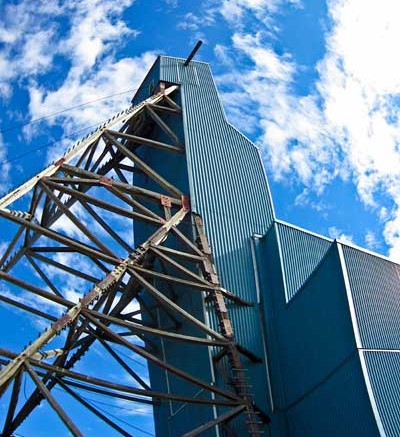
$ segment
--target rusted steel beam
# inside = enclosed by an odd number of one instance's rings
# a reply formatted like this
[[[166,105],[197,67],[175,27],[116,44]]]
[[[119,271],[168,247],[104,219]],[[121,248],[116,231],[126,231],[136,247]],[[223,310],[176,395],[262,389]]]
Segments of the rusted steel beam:
[[[99,339],[99,340],[102,345],[106,350],[117,362],[122,368],[146,390],[151,390],[151,388],[135,371],[122,360],[118,354],[107,344],[107,342],[100,338]]]
[[[199,320],[183,309],[178,305],[162,293],[140,275],[136,271],[132,269],[130,272],[153,297],[162,305],[175,312],[181,316],[187,321],[215,339],[224,341],[224,337],[220,334],[212,329],[204,323]]]
[[[156,356],[129,342],[112,331],[105,325],[90,315],[86,314],[86,315],[91,321],[95,325],[102,330],[111,338],[115,338],[128,349],[129,349],[156,365],[202,388],[231,400],[238,400],[237,396],[230,392],[223,390],[201,380],[188,373],[181,370],[164,361],[161,360]]]
[[[107,233],[112,238],[122,247],[129,253],[133,251],[132,247],[126,243],[126,241],[122,238],[107,224],[105,220],[90,207],[87,202],[81,200],[80,202],[83,207],[90,215]]]
[[[68,387],[65,383],[63,383],[61,379],[58,379],[57,382],[60,386],[76,400],[83,405],[83,406],[94,414],[104,422],[106,423],[122,435],[126,437],[131,437],[132,435],[123,429],[94,407],[74,391]]]
[[[7,366],[0,370],[0,393],[4,392],[10,380],[22,366],[26,360],[37,352],[71,323],[80,316],[81,310],[99,298],[102,294],[106,292],[109,287],[120,281],[125,272],[125,265],[118,265],[101,281],[97,284],[87,293],[82,297],[81,301],[71,307],[66,314],[65,314],[44,331],[41,335],[21,352],[18,357]],[[53,298],[62,299],[55,295]]]
[[[104,132],[104,137],[120,150],[121,152],[138,166],[142,170],[155,182],[162,187],[169,193],[176,197],[180,197],[184,194],[178,189],[155,171],[141,159],[130,150],[126,146],[121,143],[108,132]]]
[[[196,263],[203,260],[203,256],[195,255],[191,253],[185,252],[167,247],[165,246],[157,246],[160,251],[168,253],[187,260],[192,261]]]
[[[216,285],[216,289],[210,293],[221,330],[225,337],[231,340],[230,344],[226,348],[227,355],[231,372],[235,374],[232,377],[233,387],[238,395],[242,400],[245,406],[245,413],[247,417],[247,429],[250,437],[257,437],[262,433],[257,418],[257,414],[254,409],[254,403],[246,381],[246,377],[238,348],[234,340],[234,333],[227,308],[219,284],[219,279],[217,275],[215,267],[212,261],[210,248],[207,237],[204,231],[202,219],[199,215],[194,215],[194,222],[196,230],[198,236],[197,241],[200,249],[204,254],[204,261],[202,265],[203,274],[211,282]]]
[[[211,284],[202,277],[183,266],[173,259],[155,247],[151,247],[150,250],[160,258],[164,260],[169,264],[176,268],[178,270],[200,283],[202,283],[207,286]]]
[[[83,435],[76,426],[67,415],[55,399],[37,374],[27,361],[24,364],[24,366],[37,386],[51,406],[55,411],[74,437],[84,437]]]
[[[215,419],[210,421],[183,435],[182,437],[194,437],[220,424],[231,420],[245,410],[245,405],[241,405],[219,416]]]
[[[163,91],[151,96],[147,99],[134,107],[131,107],[117,114],[96,130],[84,139],[80,141],[65,154],[63,158],[50,166],[28,181],[0,199],[0,209],[6,208],[10,204],[32,189],[42,177],[51,176],[55,174],[63,163],[67,163],[72,159],[80,152],[98,140],[102,134],[103,131],[121,122],[125,122],[124,126],[120,129],[123,130],[128,126],[130,120],[143,110],[146,103],[157,103],[178,89],[179,85],[172,85]]]
[[[162,223],[161,219],[159,219],[139,213],[114,205],[110,203],[74,189],[61,184],[58,184],[51,181],[47,181],[47,185],[48,185],[54,189],[57,189],[63,192],[72,196],[77,200],[81,201],[86,202],[99,207],[103,209],[128,218],[135,219],[151,223],[157,225]]]
[[[109,191],[124,202],[131,206],[131,207],[140,211],[146,216],[152,217],[160,222],[161,222],[165,221],[160,216],[148,208],[146,207],[136,200],[135,200],[133,196],[129,196],[112,186],[108,187],[106,187]]]
[[[165,238],[172,227],[180,223],[188,212],[184,208],[176,214],[150,237],[147,241],[142,244],[141,248],[133,253],[123,262],[121,262],[87,293],[83,297],[78,303],[69,308],[68,312],[55,322],[8,365],[4,368],[0,370],[0,393],[5,392],[10,380],[18,371],[26,360],[31,357],[37,352],[71,323],[80,316],[82,310],[98,299],[111,287],[119,282],[125,273],[128,265],[142,260],[145,252],[147,251],[151,244],[160,244]],[[51,299],[61,299],[61,298],[54,295]],[[5,273],[0,271],[0,276],[4,277]],[[33,287],[29,284],[27,284],[28,289]],[[41,289],[40,293],[45,293]],[[0,210],[1,213],[5,212]],[[89,317],[86,313],[86,317]]]
[[[159,204],[162,194],[130,184],[126,184],[122,182],[112,180],[112,184],[117,188],[128,193],[138,196],[144,197],[150,200],[156,201]],[[62,171],[68,174],[81,177],[85,177],[94,180],[100,181],[104,176],[100,174],[76,168],[65,163],[62,167]],[[177,206],[182,206],[181,195],[182,194],[178,194],[176,198],[172,198],[172,203]]]
[[[182,112],[182,108],[170,97],[168,95],[164,95],[163,101],[164,101],[171,107],[175,109],[179,112]]]
[[[173,146],[173,145],[150,139],[151,138],[140,137],[136,135],[128,134],[123,132],[119,132],[111,130],[108,131],[113,137],[119,138],[123,138],[133,143],[142,145],[147,146],[155,147],[156,149],[165,150],[169,152],[173,152],[181,154],[186,152],[182,147]]]
[[[166,400],[181,403],[187,403],[211,406],[215,405],[218,406],[225,406],[230,407],[238,405],[238,401],[212,398],[206,399],[184,396],[161,392],[157,392],[152,390],[134,389],[131,388],[129,392],[135,392],[135,394],[148,398],[138,398],[130,396],[127,396],[117,392],[112,392],[100,389],[97,387],[89,386],[72,381],[63,379],[63,382],[69,385],[85,390],[109,396],[115,398],[125,399],[129,401],[155,405],[158,400]],[[121,386],[117,386],[119,390]],[[117,388],[113,387],[115,391]]]
[[[15,235],[9,244],[5,252],[0,260],[0,267],[1,269],[9,257],[22,234],[25,229],[26,229],[24,225],[20,225]]]
[[[22,370],[17,373],[14,379],[13,387],[10,400],[6,418],[5,421],[2,434],[4,436],[11,435],[11,429],[10,429],[18,402],[20,392],[21,384],[23,374]]]
[[[144,321],[143,325],[109,315],[87,309],[82,310],[83,315],[87,314],[100,320],[130,329],[133,332],[137,332],[150,335],[164,337],[174,341],[178,341],[192,343],[209,346],[225,346],[229,343],[225,340],[213,340],[205,338],[186,335],[146,326]]]
[[[195,253],[201,257],[201,259],[204,255],[202,251],[187,237],[178,229],[176,228],[175,227],[172,231],[179,239],[180,240]]]
[[[173,140],[176,145],[176,146],[180,147],[180,142],[178,137],[171,129],[161,118],[151,107],[150,105],[146,105],[145,107],[147,112],[157,125]]]
[[[60,305],[67,307],[73,306],[74,303],[47,291],[40,288],[21,279],[15,277],[5,272],[0,271],[0,279],[13,284],[24,289]]]
[[[0,294],[0,301],[1,301],[26,311],[41,317],[54,322],[55,321],[57,320],[57,317],[48,314],[44,312],[29,306],[18,301],[10,298],[10,297]]]
[[[123,392],[111,391],[107,389],[100,388],[100,385],[94,386],[90,386],[86,384],[80,383],[74,380],[68,379],[62,379],[58,375],[54,379],[56,383],[62,382],[69,386],[78,388],[82,390],[103,395],[117,399],[122,399],[130,402],[141,403],[148,405],[154,405],[158,400],[154,401],[150,398],[143,398],[126,394]]]
[[[184,153],[184,149],[180,147],[175,146],[162,142],[135,135],[119,132],[110,130],[106,131],[114,137],[119,138],[123,138],[128,140],[131,142],[143,145],[154,147],[158,149],[163,150],[175,152],[180,154]]]
[[[166,281],[175,283],[183,285],[190,287],[198,288],[202,290],[213,290],[215,287],[209,284],[205,284],[204,282],[197,282],[186,280],[181,278],[160,273],[154,270],[147,269],[137,266],[133,266],[129,269],[133,269],[141,273],[145,276],[155,277]]]
[[[157,111],[170,113],[175,114],[180,114],[181,112],[176,109],[166,106],[159,105],[155,104],[151,104],[147,105],[152,107],[151,108]]]
[[[70,209],[65,206],[53,193],[46,185],[45,180],[40,183],[41,187],[47,195],[49,197],[50,197],[57,206],[70,221],[90,240],[100,249],[105,253],[110,256],[116,258],[116,255],[98,238],[72,213]]]
[[[95,173],[106,156],[110,151],[110,147],[106,144],[105,143],[103,151],[100,154],[96,159],[96,160],[91,166],[88,170],[94,173]],[[111,157],[112,159],[112,156],[110,152]]]
[[[59,263],[59,262],[54,260],[54,259],[43,256],[40,252],[48,253],[53,251],[47,251],[48,248],[37,247],[39,248],[30,248],[26,253],[28,257],[34,258],[47,264],[55,267],[61,270],[80,278],[88,281],[94,283],[98,282],[100,279],[86,273],[64,264]],[[52,247],[48,249],[53,249]]]
[[[32,257],[27,254],[25,256],[26,258],[40,277],[53,292],[55,294],[58,296],[62,297],[61,293],[56,287],[53,283],[38,265],[32,258]]]
[[[165,399],[180,402],[208,405],[234,406],[240,404],[240,400],[236,398],[234,394],[206,384],[205,390],[213,391],[220,395],[226,399],[214,399],[212,398],[206,399],[177,395],[150,390],[139,389],[134,387],[113,382],[66,369],[35,360],[31,359],[29,361],[32,366],[57,374],[60,379],[65,383],[69,385],[76,385],[75,381],[78,381],[95,386],[117,391],[124,393],[128,393],[154,399]],[[0,355],[13,359],[18,355],[4,349],[0,349]],[[109,396],[114,396],[113,392],[108,392]],[[135,401],[141,402],[141,399],[135,399]]]
[[[85,255],[91,255],[102,260],[112,264],[116,264],[120,262],[120,260],[111,256],[107,255],[84,243],[79,242],[69,237],[60,234],[52,230],[13,215],[6,211],[0,209],[0,217],[3,217],[20,224],[24,224],[28,228],[38,233],[56,241],[60,243],[68,246],[73,247],[79,252]]]

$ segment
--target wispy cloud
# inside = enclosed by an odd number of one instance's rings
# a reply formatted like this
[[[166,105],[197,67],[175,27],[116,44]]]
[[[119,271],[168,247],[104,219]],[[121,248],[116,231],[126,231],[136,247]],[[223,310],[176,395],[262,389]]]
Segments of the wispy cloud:
[[[258,121],[257,126],[251,126],[250,131],[261,130],[258,142],[262,146],[272,177],[279,180],[290,175],[303,185],[309,194],[322,194],[326,186],[338,178],[353,182],[361,200],[367,208],[372,208],[384,222],[384,239],[390,247],[390,256],[400,259],[400,235],[398,231],[400,222],[400,122],[397,109],[400,101],[400,64],[395,55],[400,34],[397,21],[400,11],[400,5],[394,1],[387,1],[384,6],[371,2],[341,0],[328,2],[330,26],[326,34],[326,51],[322,60],[316,65],[318,76],[313,89],[308,95],[300,96],[293,89],[299,68],[289,54],[277,54],[268,43],[269,27],[260,20],[252,32],[245,30],[233,33],[233,53],[229,60],[236,66],[229,75],[220,78],[225,100],[229,107],[228,114],[236,118],[240,105],[247,120]],[[258,17],[257,6],[262,2],[229,2],[232,14],[224,17],[229,21],[245,13]],[[216,54],[227,63],[227,51],[217,47]],[[276,13],[281,2],[270,2],[269,12]],[[383,198],[386,205],[379,204]],[[251,118],[255,111],[258,117]]]
[[[354,240],[353,235],[347,234],[345,233],[340,229],[334,226],[330,227],[329,227],[328,231],[329,237],[335,239],[339,240],[344,243],[354,244]]]
[[[40,118],[64,109],[111,95],[115,96],[46,120],[42,124],[52,125],[56,123],[61,126],[66,134],[105,121],[111,114],[128,106],[134,89],[139,83],[155,58],[154,52],[147,52],[135,57],[116,57],[117,45],[123,46],[128,37],[131,41],[140,33],[128,25],[123,15],[135,0],[125,0],[118,2],[110,0],[92,0],[83,2],[74,0],[62,5],[57,2],[53,2],[20,0],[17,4],[4,7],[4,23],[0,30],[0,94],[5,98],[10,97],[14,86],[18,85],[29,92],[29,114],[32,119]],[[39,130],[37,124],[25,128],[24,133],[32,139]],[[61,149],[69,146],[70,142],[66,140],[57,145],[59,157],[62,153]],[[45,74],[55,75],[58,69],[60,74],[53,80],[42,80]],[[50,149],[50,161],[54,154]]]
[[[11,169],[11,165],[7,162],[7,149],[5,143],[4,145],[3,137],[0,132],[0,171],[2,175],[0,179],[0,194],[9,188],[9,174]],[[1,65],[0,68],[1,70]],[[1,94],[1,89],[0,92]]]
[[[290,5],[301,6],[301,0],[223,0],[220,6],[220,13],[228,22],[237,24],[243,21],[244,15],[248,14],[249,12],[255,15],[257,19],[264,21],[273,14],[279,11],[280,7]]]
[[[367,247],[368,248],[374,250],[378,249],[382,246],[381,245],[376,235],[373,231],[369,230],[368,229],[365,235],[365,243]]]

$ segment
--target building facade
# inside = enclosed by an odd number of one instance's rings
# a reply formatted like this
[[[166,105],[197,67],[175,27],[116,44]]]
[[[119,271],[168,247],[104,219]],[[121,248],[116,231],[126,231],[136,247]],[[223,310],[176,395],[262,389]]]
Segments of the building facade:
[[[161,56],[156,61],[133,99],[134,104],[141,102],[163,83],[180,85],[176,100],[184,112],[175,129],[185,149],[185,155],[165,162],[154,152],[146,158],[184,192],[190,194],[192,210],[202,217],[223,287],[252,305],[230,305],[229,311],[238,344],[242,347],[244,364],[247,370],[256,406],[264,420],[266,435],[279,436],[349,436],[400,435],[400,353],[400,305],[399,290],[400,266],[370,252],[319,236],[278,220],[275,216],[264,168],[258,148],[227,122],[208,63],[192,61],[185,67],[183,59]],[[214,351],[194,348],[186,353],[178,347],[166,350],[169,362],[223,387],[223,360],[216,359]],[[197,407],[174,408],[164,403],[154,408],[157,436],[178,436],[195,425],[211,419],[202,415]],[[155,389],[184,391],[185,387],[171,381],[158,369],[150,367],[150,380]],[[199,319],[216,326],[215,318],[202,298],[186,302]],[[147,229],[137,227],[134,232],[143,236]],[[243,424],[232,427],[240,435]],[[215,430],[203,435],[216,436],[219,430]],[[163,139],[161,131],[156,139]]]

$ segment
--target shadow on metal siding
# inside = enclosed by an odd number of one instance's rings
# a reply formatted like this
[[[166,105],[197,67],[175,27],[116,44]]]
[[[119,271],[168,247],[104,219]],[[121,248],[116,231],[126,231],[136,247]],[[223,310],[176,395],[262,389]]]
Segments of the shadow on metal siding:
[[[285,376],[284,380],[287,404],[291,404],[316,387],[332,372],[341,365],[356,348],[343,277],[336,245],[332,245],[330,249],[312,276],[292,301],[287,305],[283,296],[276,296],[275,313],[276,317],[275,328],[279,336],[279,353],[281,357],[282,372]]]
[[[315,390],[303,398],[297,403],[289,408],[287,416],[291,437],[319,437],[323,436],[328,437],[367,437],[380,436],[375,422],[364,382],[358,355],[355,353]]]
[[[400,436],[400,353],[387,351],[363,351],[363,355],[366,363],[370,382],[373,390],[376,404],[384,431],[388,437],[396,437]]]
[[[363,348],[394,349],[400,349],[400,273],[400,266],[392,262],[351,247],[343,245],[343,250],[349,277],[350,286],[353,298],[356,316]]]
[[[286,300],[290,301],[307,280],[322,260],[331,246],[331,241],[300,230],[294,227],[277,222],[277,226],[280,242],[286,289]]]
[[[160,80],[181,84],[181,96],[183,108],[186,153],[192,209],[202,216],[220,278],[223,286],[243,298],[255,303],[257,299],[250,238],[254,234],[264,234],[273,220],[273,210],[264,168],[258,150],[254,145],[227,122],[208,64],[192,61],[188,67],[183,66],[184,59],[160,57]],[[260,314],[257,307],[248,308],[230,305],[230,314],[237,341],[262,359],[264,355],[263,343],[258,328]],[[257,401],[261,408],[266,409],[266,376],[265,363],[254,364],[244,359],[249,371]],[[210,313],[211,323],[216,326],[215,317]]]

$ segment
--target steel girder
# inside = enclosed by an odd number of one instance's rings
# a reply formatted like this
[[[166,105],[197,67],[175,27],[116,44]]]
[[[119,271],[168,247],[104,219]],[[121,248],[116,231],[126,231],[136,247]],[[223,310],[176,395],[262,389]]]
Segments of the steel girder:
[[[168,119],[182,116],[181,107],[170,97],[180,89],[174,85],[160,91],[140,104],[118,114],[73,147],[63,157],[30,180],[0,199],[0,214],[9,243],[0,257],[1,302],[21,314],[21,319],[50,323],[32,342],[32,329],[26,331],[30,342],[17,353],[1,347],[0,392],[5,413],[1,436],[11,436],[45,399],[74,437],[83,435],[78,423],[66,410],[65,402],[57,399],[56,389],[65,393],[82,407],[122,435],[131,435],[124,426],[85,398],[84,391],[134,403],[152,404],[164,401],[205,406],[213,409],[213,419],[184,434],[192,437],[214,427],[221,427],[239,415],[245,414],[249,436],[261,434],[259,423],[245,379],[244,371],[225,302],[240,305],[247,304],[220,286],[201,218],[190,211],[190,199],[142,158],[140,151],[144,148],[161,150],[168,154],[184,154],[184,146]],[[156,339],[181,342],[183,354],[185,343],[208,348],[220,356],[227,355],[230,369],[229,388],[221,388],[164,360]],[[132,354],[202,390],[202,396],[153,390],[149,383],[126,358],[126,353]],[[107,375],[95,376],[81,370],[79,362],[99,345],[105,357],[129,377],[132,383],[117,381]],[[179,293],[200,293],[203,303],[212,308],[220,329],[214,329],[179,304]],[[142,242],[133,241],[125,232],[140,222],[149,232]],[[169,141],[156,141],[148,132],[157,128]],[[22,397],[22,382],[28,378],[31,382],[30,395]],[[135,182],[144,178],[151,181],[154,190]],[[190,326],[195,334],[182,331],[182,325]]]

